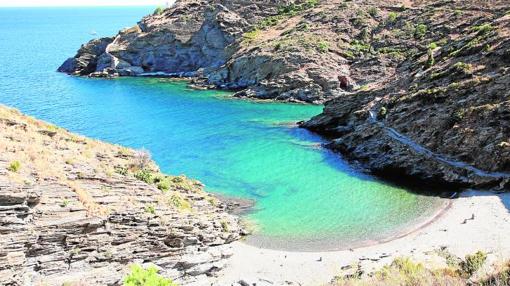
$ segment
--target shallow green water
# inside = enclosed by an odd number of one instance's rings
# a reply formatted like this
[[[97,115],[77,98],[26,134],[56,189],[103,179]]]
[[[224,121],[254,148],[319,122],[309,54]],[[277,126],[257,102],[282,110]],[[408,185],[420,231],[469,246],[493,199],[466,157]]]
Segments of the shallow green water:
[[[54,72],[60,63],[75,52],[80,44],[91,38],[88,32],[94,29],[100,36],[113,34],[122,27],[131,25],[153,8],[59,9],[0,9],[0,24],[3,28],[0,32],[0,103],[16,107],[27,113],[88,136],[136,148],[147,148],[165,172],[186,175],[203,181],[211,192],[257,200],[255,211],[246,217],[257,224],[257,232],[247,242],[267,247],[301,250],[348,248],[360,242],[385,238],[422,220],[436,210],[440,202],[435,198],[414,195],[403,189],[383,183],[352,168],[338,156],[320,147],[320,138],[289,123],[307,119],[321,112],[322,107],[276,103],[260,103],[229,99],[229,94],[216,91],[194,91],[187,89],[184,82],[153,79],[96,80],[70,77]]]

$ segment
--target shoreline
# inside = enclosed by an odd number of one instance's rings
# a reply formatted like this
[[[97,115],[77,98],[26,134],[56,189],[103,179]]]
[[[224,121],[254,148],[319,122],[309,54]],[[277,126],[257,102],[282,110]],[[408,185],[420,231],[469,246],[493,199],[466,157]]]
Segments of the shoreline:
[[[409,257],[431,267],[445,265],[444,259],[438,257],[437,250],[444,249],[460,258],[480,250],[502,259],[510,258],[510,245],[507,241],[506,233],[510,233],[510,193],[497,194],[484,191],[468,190],[455,199],[450,199],[448,206],[440,213],[418,228],[390,240],[371,245],[348,250],[333,251],[297,252],[278,250],[264,249],[249,245],[241,241],[235,242],[231,245],[233,255],[227,262],[226,268],[215,280],[213,285],[229,285],[242,281],[259,285],[323,285],[328,283],[336,276],[357,265],[366,273],[382,267],[392,262],[397,257]],[[264,281],[272,281],[265,284]]]
[[[257,242],[257,238],[254,238],[255,242],[248,242],[250,237],[256,237],[256,235],[251,234],[241,240],[241,242],[254,247],[267,250],[282,251],[296,253],[317,253],[347,251],[384,244],[396,240],[400,239],[419,231],[425,228],[441,218],[452,206],[454,202],[450,199],[441,199],[440,206],[437,206],[434,212],[427,216],[417,218],[409,223],[401,229],[395,230],[395,233],[386,237],[378,239],[348,242],[349,246],[343,247],[335,247],[323,249],[311,249],[307,250],[306,247],[303,249],[295,250],[290,247],[287,249],[283,248],[262,246]],[[327,242],[323,239],[320,239],[314,244]],[[267,239],[271,239],[270,237],[266,237]]]

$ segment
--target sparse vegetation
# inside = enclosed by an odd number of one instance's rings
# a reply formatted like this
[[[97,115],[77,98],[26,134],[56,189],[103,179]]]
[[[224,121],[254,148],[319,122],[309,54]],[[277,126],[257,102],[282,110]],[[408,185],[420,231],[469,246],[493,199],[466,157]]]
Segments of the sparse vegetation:
[[[146,205],[145,208],[144,207],[146,213],[152,214],[154,215],[156,211],[154,205],[153,205],[149,204],[151,205]]]
[[[322,41],[320,41],[319,43],[318,41],[317,48],[320,53],[324,53],[328,51],[329,50],[329,46],[328,42]]]
[[[152,184],[153,182],[153,176],[152,172],[146,169],[142,169],[134,174],[134,176],[135,178],[148,184]]]
[[[385,118],[387,114],[387,108],[383,106],[383,107],[380,108],[378,114],[377,118],[378,117],[380,119]]]
[[[494,30],[494,28],[491,24],[487,23],[481,25],[472,27],[472,30],[477,32],[479,36],[480,35],[484,35]]]
[[[367,11],[370,16],[375,17],[379,15],[379,10],[375,7],[371,6],[373,7],[369,7]]]
[[[474,254],[466,256],[465,260],[461,263],[461,267],[464,272],[470,276],[472,275],[482,267],[485,262],[487,258],[487,254],[481,251],[479,251]]]
[[[131,271],[127,277],[125,277],[123,285],[126,286],[179,286],[171,280],[165,278],[158,274],[158,270],[155,266],[151,266],[145,269],[141,266],[136,264],[131,266]]]
[[[11,172],[15,172],[15,173],[19,171],[21,167],[21,163],[18,161],[14,161],[12,162],[11,162],[7,168],[7,170]]]
[[[246,43],[250,43],[257,39],[258,38],[260,34],[260,30],[259,29],[255,29],[249,32],[244,33],[243,38],[243,39]]]
[[[63,208],[68,206],[70,202],[68,201],[70,200],[64,199],[63,199],[60,205],[62,208],[63,206]]]
[[[434,49],[433,49],[429,47],[427,54],[427,58],[426,67],[428,68],[432,67],[435,63],[434,53]]]
[[[147,168],[151,161],[152,161],[150,152],[146,149],[143,149],[135,151],[134,156],[134,160],[133,165],[136,169],[141,170]]]
[[[438,271],[432,271],[426,268],[421,264],[415,262],[408,258],[396,258],[391,264],[385,266],[380,270],[372,274],[368,277],[362,277],[359,275],[355,275],[352,277],[342,278],[338,278],[333,285],[342,286],[349,286],[392,285],[415,286],[442,285],[460,285],[461,279],[454,273]]]
[[[318,5],[319,1],[320,0],[307,0],[300,4],[291,3],[291,4],[284,6],[279,7],[278,12],[279,15],[286,15],[291,16],[295,15],[300,12],[310,9],[311,9]]]
[[[165,179],[166,180],[161,180],[161,181],[156,184],[158,185],[156,185],[158,189],[164,192],[168,191],[170,188],[170,183],[169,181]]]
[[[397,258],[390,264],[377,271],[366,276],[361,275],[362,271],[358,268],[355,273],[344,277],[338,277],[333,284],[339,286],[353,286],[392,285],[415,286],[442,285],[462,286],[466,285],[479,286],[505,286],[510,285],[510,264],[506,263],[499,267],[498,274],[491,276],[487,279],[476,281],[470,280],[471,276],[486,262],[486,253],[480,252],[467,256],[464,262],[441,249],[437,254],[446,259],[448,266],[447,268],[429,269],[420,263],[415,262],[408,258],[403,257]]]
[[[428,48],[427,55],[427,62],[425,65],[426,68],[430,68],[431,67],[436,63],[436,59],[434,57],[434,51],[437,47],[437,44],[435,43],[430,43]]]
[[[390,23],[395,23],[398,16],[399,15],[395,12],[391,12],[387,14],[386,22],[392,24]]]
[[[183,211],[187,211],[191,210],[191,206],[190,202],[185,199],[178,193],[172,193],[168,201],[170,204],[179,210]]]
[[[454,72],[466,75],[471,75],[473,71],[473,68],[471,64],[469,64],[462,62],[458,62],[452,66]]]
[[[221,223],[222,228],[224,232],[228,232],[229,230],[229,223],[227,221],[223,220],[219,223]]]
[[[424,38],[424,37],[428,30],[427,25],[423,24],[419,24],[415,27],[414,34],[415,39],[420,39]]]
[[[265,18],[259,23],[257,25],[256,29],[265,29],[269,27],[277,25],[281,21],[286,18],[294,16],[304,11],[314,8],[318,4],[319,0],[308,0],[300,4],[291,3],[291,4],[279,7],[277,15],[271,16]]]
[[[158,7],[154,10],[153,15],[161,15],[164,11],[164,9],[163,8],[159,6],[160,7]]]
[[[118,166],[117,165],[114,169],[116,173],[121,175],[125,176],[127,175],[129,171],[127,167]]]
[[[370,44],[366,43],[362,41],[357,40],[353,40],[350,45],[350,49],[356,54],[354,55],[361,55],[366,54],[370,52],[371,48]]]

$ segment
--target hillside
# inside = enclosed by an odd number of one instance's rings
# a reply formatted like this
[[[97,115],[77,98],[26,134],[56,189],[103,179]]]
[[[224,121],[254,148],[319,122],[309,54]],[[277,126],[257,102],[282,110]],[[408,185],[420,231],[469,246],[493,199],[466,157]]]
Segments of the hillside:
[[[358,161],[369,171],[386,178],[419,180],[429,184],[460,188],[471,187],[504,190],[510,189],[510,118],[508,66],[510,62],[510,46],[508,38],[510,16],[505,1],[344,1],[214,1],[182,0],[176,6],[146,17],[132,28],[122,30],[117,36],[92,41],[81,48],[75,57],[68,59],[58,70],[72,74],[99,77],[136,76],[191,76],[195,86],[236,90],[235,96],[312,103],[325,103],[324,113],[301,125],[328,138],[333,142],[327,146],[343,154],[346,158]]]
[[[417,178],[429,184],[509,190],[510,186],[510,79],[508,69],[510,62],[510,44],[508,40],[510,19],[508,8],[502,1],[488,6],[477,3],[465,4],[460,1],[448,1],[427,5],[400,13],[392,24],[374,29],[372,37],[404,31],[409,23],[417,23],[412,31],[402,34],[397,42],[378,47],[378,42],[370,42],[369,46],[376,51],[367,53],[366,58],[378,58],[380,49],[401,55],[405,54],[393,73],[378,83],[371,82],[354,93],[344,94],[327,103],[324,112],[302,125],[333,139],[329,147],[340,152],[350,158],[360,161],[372,171],[381,176],[401,179],[408,177]],[[413,49],[401,45],[407,41],[415,43]]]
[[[154,264],[161,269],[160,273],[179,282],[201,281],[206,275],[212,275],[222,268],[225,260],[232,254],[228,244],[240,238],[243,232],[237,218],[226,213],[224,204],[204,192],[201,183],[181,176],[169,176],[161,173],[145,151],[136,151],[79,136],[57,127],[24,115],[17,111],[0,106],[0,285],[120,285],[123,278],[129,270],[129,264]]]

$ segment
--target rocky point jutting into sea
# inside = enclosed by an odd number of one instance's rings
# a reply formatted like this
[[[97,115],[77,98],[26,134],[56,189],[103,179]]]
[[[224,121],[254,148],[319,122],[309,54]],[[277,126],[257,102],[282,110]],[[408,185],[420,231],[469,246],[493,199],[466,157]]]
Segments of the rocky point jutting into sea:
[[[325,104],[324,113],[301,125],[332,140],[328,147],[361,164],[370,171],[385,178],[418,180],[427,184],[463,188],[476,188],[506,190],[510,189],[510,122],[509,85],[510,43],[508,39],[510,18],[506,1],[276,1],[214,1],[180,0],[173,7],[143,18],[137,25],[123,30],[113,37],[94,40],[82,46],[75,57],[68,59],[58,70],[69,74],[96,77],[136,76],[192,76],[194,84],[209,87],[236,90],[235,96]]]
[[[51,54],[51,50],[39,49],[34,27],[44,27],[45,46],[53,48],[63,42],[55,41],[54,32],[62,25],[65,8],[51,17],[58,22],[38,23],[48,15],[40,11],[38,20],[9,35],[10,41],[1,41],[1,64],[14,64],[8,71],[21,67],[14,73],[0,74],[0,90],[12,95],[7,101],[43,118],[70,117],[72,122],[87,121],[91,125],[101,125],[101,112],[121,116],[100,127],[106,129],[126,123],[125,117],[135,117],[127,132],[142,136],[185,125],[175,132],[146,139],[168,144],[168,137],[180,135],[192,137],[177,141],[181,146],[195,139],[188,163],[205,164],[194,152],[205,144],[226,150],[204,167],[220,169],[235,160],[218,161],[227,153],[249,163],[264,152],[280,161],[285,156],[300,163],[245,164],[216,174],[228,180],[238,179],[232,173],[255,174],[266,165],[269,172],[260,172],[267,189],[291,184],[281,178],[299,168],[312,175],[287,188],[280,188],[266,215],[294,222],[301,232],[306,221],[312,236],[323,245],[325,236],[337,247],[336,231],[359,231],[353,225],[362,225],[361,236],[369,240],[358,249],[350,242],[347,248],[305,252],[263,248],[239,241],[247,232],[237,216],[228,213],[230,204],[204,192],[202,183],[183,176],[164,175],[144,150],[134,150],[83,137],[0,105],[0,285],[121,285],[132,264],[155,265],[159,273],[181,285],[321,285],[339,276],[334,285],[353,285],[342,280],[368,278],[368,285],[396,285],[399,275],[404,276],[402,285],[510,285],[510,13],[507,0],[179,0],[172,7],[157,10],[115,36],[96,39],[85,44],[57,70],[80,77],[187,77],[196,88],[235,90],[235,97],[326,105],[321,114],[299,124],[325,137],[329,143],[326,146],[379,177],[435,187],[427,189],[436,195],[421,195],[375,188],[371,175],[358,178],[360,172],[339,168],[320,152],[316,159],[299,161],[306,153],[285,152],[289,146],[247,155],[246,150],[270,141],[291,141],[300,136],[279,137],[303,129],[289,128],[269,136],[270,130],[254,124],[253,129],[235,126],[246,133],[219,132],[226,121],[211,121],[211,112],[220,118],[224,109],[211,109],[211,100],[180,106],[179,97],[191,96],[188,92],[170,98],[165,96],[173,89],[137,89],[137,86],[169,84],[164,80],[91,81],[58,75],[73,82],[52,89],[39,89],[38,82],[49,85],[36,68],[55,61],[53,57],[40,63],[32,58]],[[171,126],[160,118],[176,116],[176,113],[202,113],[194,123],[186,123],[207,135],[193,138],[185,129],[190,127],[178,120]],[[1,24],[8,23],[0,34],[38,13],[31,11],[2,10]],[[423,197],[440,200],[445,207],[431,209],[431,215],[414,224],[414,211],[423,215],[427,210]],[[268,194],[246,179],[232,186],[246,188],[260,198]],[[408,227],[392,236],[370,237],[404,221]],[[122,85],[131,85],[118,93],[151,95],[150,97],[106,97],[107,93]],[[316,161],[333,169],[325,185],[311,169],[324,173]],[[437,199],[437,192],[473,188],[449,199]],[[86,82],[119,84],[108,89],[87,89]],[[344,228],[325,223],[319,232],[319,223],[343,219],[353,223]],[[326,150],[297,139],[290,144],[301,145],[303,150]],[[20,42],[20,46],[33,46],[32,55],[23,49],[9,49],[8,42]],[[303,195],[303,181],[310,181],[315,197]],[[251,143],[233,151],[232,145],[240,145],[236,137],[249,137]],[[84,14],[85,24],[73,32],[88,28],[95,9]],[[155,120],[140,120],[139,114],[161,114]],[[290,244],[290,231],[279,236],[281,244]],[[154,101],[156,104],[136,110],[142,102]],[[16,38],[22,34],[33,40],[28,44]],[[493,274],[502,273],[501,278],[506,284],[495,282]],[[40,97],[28,107],[24,98]],[[296,213],[311,212],[312,218],[298,217]],[[254,115],[242,121],[265,121]],[[252,111],[253,115],[268,112],[269,108]],[[106,100],[118,104],[99,108]],[[215,123],[205,132],[206,119]],[[89,102],[82,97],[100,94]],[[170,104],[179,107],[163,114]],[[342,198],[331,194],[347,190]],[[245,105],[234,111],[246,114]],[[26,74],[35,77],[25,85]],[[262,135],[253,140],[256,128]],[[76,88],[86,89],[79,97]],[[340,214],[332,220],[330,212]],[[32,87],[38,92],[27,94]]]
[[[229,243],[239,239],[244,232],[240,226],[238,218],[226,213],[225,204],[204,192],[200,182],[181,176],[169,176],[161,173],[145,151],[136,151],[79,136],[57,127],[24,115],[15,110],[0,106],[0,246],[0,284],[5,285],[76,285],[121,285],[123,278],[129,270],[128,264],[135,263],[158,265],[161,274],[181,283],[189,283],[197,281],[222,269],[226,258],[232,255]]]

